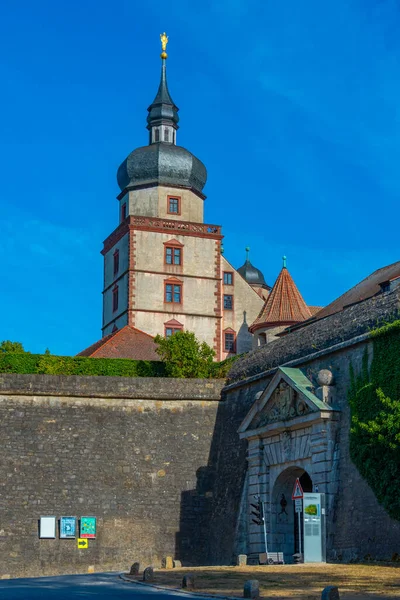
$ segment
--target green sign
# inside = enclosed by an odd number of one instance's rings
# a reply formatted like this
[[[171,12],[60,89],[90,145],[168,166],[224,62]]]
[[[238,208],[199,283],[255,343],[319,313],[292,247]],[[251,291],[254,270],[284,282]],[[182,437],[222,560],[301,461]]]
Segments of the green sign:
[[[96,538],[96,517],[86,516],[82,516],[80,520],[80,538]]]

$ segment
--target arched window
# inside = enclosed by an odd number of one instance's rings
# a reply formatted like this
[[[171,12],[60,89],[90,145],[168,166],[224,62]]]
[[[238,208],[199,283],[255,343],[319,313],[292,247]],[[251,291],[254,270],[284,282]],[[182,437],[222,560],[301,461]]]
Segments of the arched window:
[[[154,134],[155,132],[155,142],[159,142],[160,140],[160,135],[159,128],[156,128]]]
[[[164,128],[164,140],[165,142],[169,142],[169,130],[168,128]]]

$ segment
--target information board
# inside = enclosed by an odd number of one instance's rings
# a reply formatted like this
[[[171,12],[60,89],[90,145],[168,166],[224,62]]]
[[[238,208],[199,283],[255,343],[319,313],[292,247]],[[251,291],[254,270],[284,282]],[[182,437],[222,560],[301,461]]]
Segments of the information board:
[[[82,516],[80,522],[80,538],[96,538],[96,517],[90,516]]]
[[[56,516],[41,516],[40,519],[39,537],[42,539],[54,539],[56,536]]]
[[[324,494],[316,493],[304,493],[303,519],[304,531],[304,562],[325,562],[325,499]]]
[[[60,539],[66,539],[70,538],[71,539],[76,537],[76,517],[60,517]]]

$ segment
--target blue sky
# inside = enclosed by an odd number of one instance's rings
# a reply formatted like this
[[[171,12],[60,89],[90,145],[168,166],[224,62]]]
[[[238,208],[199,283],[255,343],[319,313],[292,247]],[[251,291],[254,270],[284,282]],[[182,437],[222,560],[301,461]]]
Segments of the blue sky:
[[[169,36],[168,78],[171,95],[180,108],[179,143],[194,152],[208,168],[206,222],[223,224],[225,255],[237,268],[244,262],[246,244],[251,247],[251,261],[262,270],[269,285],[273,283],[281,267],[281,254],[287,254],[289,269],[308,304],[325,305],[374,270],[399,259],[399,240],[395,233],[399,214],[400,96],[400,8],[397,0],[307,0],[215,0],[142,3],[136,0],[93,1],[3,0],[0,6],[0,132],[1,187],[0,196],[0,249],[2,278],[0,339],[21,340],[29,351],[41,352],[48,346],[53,354],[74,354],[101,337],[102,242],[118,224],[116,169],[131,150],[147,143],[146,110],[157,90],[160,67],[159,33],[165,30]]]

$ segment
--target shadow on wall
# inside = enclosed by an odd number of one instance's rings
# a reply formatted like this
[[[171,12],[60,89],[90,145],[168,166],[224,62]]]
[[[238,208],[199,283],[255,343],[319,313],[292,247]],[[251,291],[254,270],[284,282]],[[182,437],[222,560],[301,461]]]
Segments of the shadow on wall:
[[[207,466],[199,468],[196,473],[197,479],[196,489],[181,492],[180,520],[180,529],[176,536],[176,550],[177,558],[182,561],[184,566],[190,566],[207,564],[208,550],[208,524],[210,519],[212,506],[213,484],[214,477],[212,468]]]
[[[248,329],[249,325],[247,322],[246,310],[243,313],[243,322],[239,329],[237,333],[236,348],[237,354],[241,354],[246,352],[250,352],[252,349],[252,335]]]
[[[241,395],[231,393],[228,402],[223,396],[218,408],[211,444],[208,465],[198,468],[196,489],[186,491],[181,493],[180,528],[176,535],[176,557],[186,566],[210,564],[219,565],[230,565],[234,560],[237,525],[243,488],[247,469],[247,445],[244,440],[240,440],[237,431],[241,423],[254,401],[254,396],[257,391],[265,388],[266,382],[250,386],[245,394],[241,390]]]

